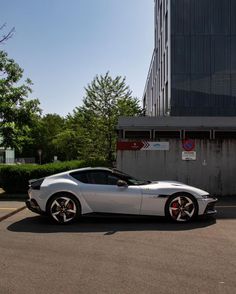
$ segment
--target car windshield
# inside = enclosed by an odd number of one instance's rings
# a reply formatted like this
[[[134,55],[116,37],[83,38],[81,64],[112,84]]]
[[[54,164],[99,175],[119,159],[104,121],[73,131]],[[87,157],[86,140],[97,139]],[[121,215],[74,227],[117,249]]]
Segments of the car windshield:
[[[135,178],[127,174],[115,169],[114,171],[113,169],[113,174],[125,181],[130,185],[146,185],[151,183],[151,181],[141,180]]]

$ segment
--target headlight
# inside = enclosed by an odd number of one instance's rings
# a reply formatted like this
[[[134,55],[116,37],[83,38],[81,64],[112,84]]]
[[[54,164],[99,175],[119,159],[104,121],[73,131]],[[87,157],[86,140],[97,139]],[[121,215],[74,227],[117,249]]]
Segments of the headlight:
[[[204,199],[207,199],[212,198],[209,194],[205,195],[202,195],[203,200]]]

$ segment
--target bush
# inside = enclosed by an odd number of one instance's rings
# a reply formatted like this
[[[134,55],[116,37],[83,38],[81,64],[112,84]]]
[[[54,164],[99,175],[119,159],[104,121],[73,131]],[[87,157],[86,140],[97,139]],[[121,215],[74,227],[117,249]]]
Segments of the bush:
[[[26,193],[28,189],[29,181],[31,179],[36,179],[44,177],[69,170],[90,166],[92,167],[97,166],[108,166],[107,162],[103,160],[98,160],[88,161],[83,160],[79,161],[73,161],[53,163],[41,165],[26,164],[24,165],[0,165],[0,187],[7,193]]]

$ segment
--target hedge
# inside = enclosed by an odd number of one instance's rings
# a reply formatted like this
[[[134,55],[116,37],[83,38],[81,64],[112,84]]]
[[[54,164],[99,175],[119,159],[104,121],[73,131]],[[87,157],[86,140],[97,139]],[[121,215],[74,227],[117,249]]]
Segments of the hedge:
[[[29,181],[31,179],[36,179],[59,173],[65,171],[84,167],[91,166],[91,167],[98,166],[109,166],[109,164],[102,160],[95,160],[91,161],[81,160],[79,161],[73,161],[53,163],[41,165],[26,164],[22,165],[0,165],[0,187],[7,193],[26,193],[28,189]]]

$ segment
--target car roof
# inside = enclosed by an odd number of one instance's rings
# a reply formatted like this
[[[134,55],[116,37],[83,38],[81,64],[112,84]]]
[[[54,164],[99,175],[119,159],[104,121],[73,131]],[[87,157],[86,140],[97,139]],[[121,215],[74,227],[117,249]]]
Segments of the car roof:
[[[84,167],[86,168],[81,168],[68,171],[68,173],[80,171],[85,171],[100,170],[111,171],[111,169],[104,167]]]
[[[82,168],[70,170],[63,172],[55,174],[52,175],[47,177],[48,178],[56,177],[71,174],[69,173],[79,172],[86,171],[101,170],[108,171],[112,171],[111,169],[104,167],[86,167]]]

